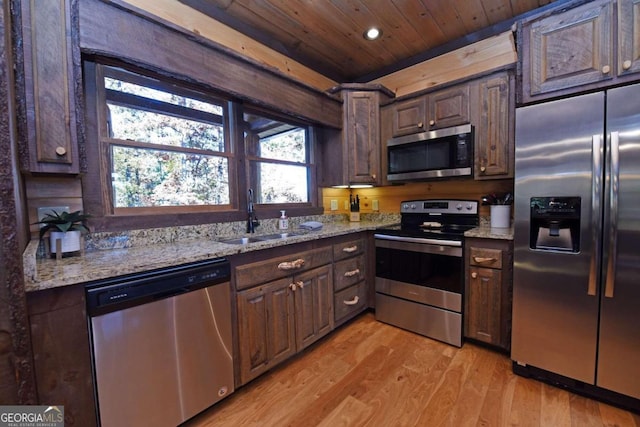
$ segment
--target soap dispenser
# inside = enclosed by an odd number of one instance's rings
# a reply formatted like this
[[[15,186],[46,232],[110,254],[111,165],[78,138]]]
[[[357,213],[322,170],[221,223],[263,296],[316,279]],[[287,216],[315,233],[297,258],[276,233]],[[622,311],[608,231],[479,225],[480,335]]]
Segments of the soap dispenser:
[[[288,219],[288,218],[286,215],[284,210],[281,210],[281,215],[278,222],[278,228],[281,230],[285,230],[289,228]]]

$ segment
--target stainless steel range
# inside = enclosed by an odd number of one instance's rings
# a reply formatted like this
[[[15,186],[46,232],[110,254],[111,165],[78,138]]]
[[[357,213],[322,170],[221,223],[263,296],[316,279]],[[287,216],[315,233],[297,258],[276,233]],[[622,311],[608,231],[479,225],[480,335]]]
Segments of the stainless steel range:
[[[376,256],[376,319],[459,347],[462,345],[462,293],[464,288],[463,235],[465,231],[478,226],[478,202],[466,200],[415,200],[401,202],[401,223],[395,226],[381,228],[375,233]]]

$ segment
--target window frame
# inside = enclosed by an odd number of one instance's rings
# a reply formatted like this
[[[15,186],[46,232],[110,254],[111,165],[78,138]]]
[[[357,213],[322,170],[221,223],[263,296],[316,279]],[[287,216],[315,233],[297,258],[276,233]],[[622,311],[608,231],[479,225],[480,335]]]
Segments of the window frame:
[[[276,120],[289,125],[304,129],[306,146],[305,159],[304,163],[286,160],[263,157],[253,153],[258,153],[257,147],[259,139],[255,141],[255,147],[248,147],[246,138],[243,138],[245,142],[245,148],[246,178],[249,188],[258,188],[259,175],[257,172],[257,163],[262,163],[286,165],[301,166],[307,168],[307,202],[293,203],[262,203],[256,202],[255,206],[264,209],[288,210],[314,206],[313,201],[317,198],[316,181],[315,150],[316,142],[313,137],[312,125],[303,122],[254,107],[243,108],[243,113],[258,115],[264,118],[272,120]]]
[[[313,125],[299,120],[292,116],[272,112],[246,101],[238,100],[205,85],[200,85],[183,76],[168,76],[160,71],[153,71],[114,59],[99,57],[83,57],[86,145],[79,148],[85,150],[87,162],[87,173],[82,176],[84,211],[92,215],[92,228],[96,231],[117,231],[160,227],[205,224],[246,220],[247,195],[250,179],[249,173],[250,157],[245,146],[242,124],[243,110],[248,109],[259,114],[269,115],[285,122],[307,127],[310,163],[308,177],[309,202],[305,203],[285,204],[255,204],[257,214],[261,219],[278,218],[280,210],[286,209],[289,216],[314,215],[323,213],[319,197],[315,150],[317,134]],[[165,206],[149,208],[114,208],[111,198],[112,193],[110,173],[110,145],[103,140],[107,134],[106,97],[103,81],[105,67],[119,68],[134,76],[139,74],[143,81],[153,80],[156,88],[207,102],[221,103],[227,123],[224,127],[225,152],[212,152],[217,156],[228,157],[230,203],[226,205]],[[162,150],[171,149],[166,145],[157,145]],[[135,146],[135,141],[124,141],[128,145]],[[148,143],[144,143],[145,148],[149,147]]]

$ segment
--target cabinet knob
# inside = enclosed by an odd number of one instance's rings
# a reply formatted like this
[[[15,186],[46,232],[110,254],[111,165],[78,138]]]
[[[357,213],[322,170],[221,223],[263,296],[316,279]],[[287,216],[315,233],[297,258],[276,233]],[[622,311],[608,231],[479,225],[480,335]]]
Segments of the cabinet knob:
[[[477,272],[472,272],[471,275],[472,278],[475,279],[479,276],[478,275]]]
[[[304,288],[305,284],[303,283],[305,282],[299,281],[294,284],[300,289]]]
[[[371,176],[374,181],[376,178],[376,174],[372,174]]]
[[[293,291],[295,292],[297,288],[297,287],[296,283],[291,283],[290,285],[289,283],[289,288]]]
[[[485,172],[486,170],[486,166],[481,166],[480,169],[481,172]]]
[[[625,70],[629,70],[631,68],[632,62],[629,60],[625,60],[622,65],[623,69]]]
[[[66,148],[61,146],[57,146],[59,147],[56,147],[55,151],[58,156],[64,156],[67,152]]]
[[[602,67],[602,73],[604,74],[608,74],[610,71],[610,66],[608,65],[606,65]]]
[[[418,128],[422,128],[424,127],[424,123],[422,122],[418,122],[417,125]]]
[[[431,126],[435,125],[435,119],[434,121],[433,119],[429,121],[429,125]]]

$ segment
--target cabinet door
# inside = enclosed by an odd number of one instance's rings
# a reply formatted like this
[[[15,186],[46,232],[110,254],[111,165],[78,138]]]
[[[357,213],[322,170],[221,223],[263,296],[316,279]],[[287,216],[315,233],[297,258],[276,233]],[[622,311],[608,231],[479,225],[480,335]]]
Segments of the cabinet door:
[[[296,337],[296,342],[298,351],[306,347],[331,331],[334,323],[333,302],[332,266],[328,265],[295,276],[295,282],[296,286],[295,297]]]
[[[294,315],[294,301],[290,286],[292,282],[291,278],[285,278],[237,293],[239,351],[240,365],[240,382],[244,384],[296,353]]]
[[[484,268],[471,267],[469,270],[469,280],[468,293],[465,297],[468,299],[465,317],[467,336],[490,344],[497,345],[501,344],[501,289],[502,283],[501,270]]]
[[[529,42],[524,44],[523,82],[525,95],[532,96],[598,82],[614,77],[612,42],[612,3],[608,0],[600,0],[532,22],[524,31],[528,31]],[[528,68],[525,61],[530,61]]]
[[[618,0],[618,75],[627,75],[640,71],[640,0]]]
[[[455,126],[468,123],[470,122],[469,107],[469,84],[462,84],[435,92],[428,95],[428,114],[429,120],[428,124],[430,129],[434,129]]]
[[[26,1],[21,2],[25,83],[26,133],[25,138],[28,148],[28,159],[24,159],[23,167],[27,167],[32,172],[71,173],[80,173],[78,146],[77,115],[79,111],[77,98],[80,92],[80,56],[77,32],[73,25],[77,25],[77,17],[71,16],[77,14],[78,0],[49,0],[40,2]]]
[[[427,118],[426,110],[427,108],[427,100],[425,95],[417,98],[399,102],[392,106],[392,135],[395,137],[424,131]]]
[[[348,172],[348,179],[350,183],[379,184],[380,156],[379,149],[380,145],[379,138],[380,133],[379,128],[379,96],[377,92],[371,91],[346,92],[345,97],[346,122],[344,127],[345,139],[343,159],[345,163],[344,167]]]
[[[507,73],[502,73],[480,80],[479,85],[480,114],[479,122],[475,130],[475,179],[505,178],[513,176],[514,146],[514,135],[512,123],[514,115],[515,104],[514,99],[515,95],[511,88],[511,79]]]

